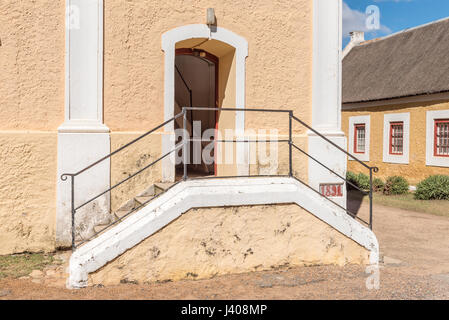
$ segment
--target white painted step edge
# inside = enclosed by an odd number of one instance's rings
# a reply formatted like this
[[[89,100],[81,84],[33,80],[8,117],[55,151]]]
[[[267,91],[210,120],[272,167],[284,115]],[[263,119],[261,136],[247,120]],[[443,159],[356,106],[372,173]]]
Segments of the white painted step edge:
[[[206,179],[181,182],[176,185],[125,220],[78,249],[71,255],[69,270],[70,274],[67,283],[67,288],[79,288],[87,286],[88,274],[97,270],[146,238],[159,230],[192,208],[256,205],[283,204],[295,203],[311,213],[332,227],[353,240],[370,251],[369,261],[373,265],[378,265],[379,255],[379,247],[377,239],[373,232],[356,220],[352,218],[343,210],[292,178],[283,177],[261,178]]]

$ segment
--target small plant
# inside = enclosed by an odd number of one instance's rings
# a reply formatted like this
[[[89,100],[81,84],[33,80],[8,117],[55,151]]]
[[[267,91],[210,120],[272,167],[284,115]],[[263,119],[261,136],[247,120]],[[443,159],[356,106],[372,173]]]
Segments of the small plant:
[[[373,190],[376,192],[382,192],[384,188],[385,184],[382,179],[378,178],[375,178],[373,181]]]
[[[347,180],[356,186],[358,186],[357,177],[358,176],[354,173],[350,171],[347,171],[346,178]],[[352,185],[348,184],[347,183],[347,188],[348,190],[355,189]]]
[[[405,194],[409,192],[409,185],[408,181],[404,178],[400,176],[393,176],[387,178],[383,191],[384,194],[389,195],[398,195]]]
[[[370,186],[370,178],[366,174],[360,173],[357,175],[357,179],[359,188],[363,189],[364,190],[369,190]]]
[[[449,176],[443,175],[433,175],[420,182],[417,186],[417,189],[414,196],[416,200],[449,200]]]
[[[363,190],[369,190],[369,177],[366,175],[362,173],[356,174],[350,171],[348,171],[346,177],[347,180],[359,188]],[[355,189],[354,187],[349,184],[347,184],[347,188],[350,189]]]

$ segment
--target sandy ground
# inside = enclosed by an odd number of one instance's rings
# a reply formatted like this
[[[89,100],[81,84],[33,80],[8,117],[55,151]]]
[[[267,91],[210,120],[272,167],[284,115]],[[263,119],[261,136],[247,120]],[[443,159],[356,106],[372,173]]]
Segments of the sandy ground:
[[[374,229],[380,244],[382,261],[379,271],[379,289],[368,290],[366,284],[369,275],[364,267],[356,266],[337,267],[333,266],[319,266],[274,270],[270,271],[222,276],[211,279],[148,284],[124,284],[108,287],[94,287],[78,290],[68,290],[63,287],[63,280],[54,276],[51,270],[44,274],[43,279],[0,279],[0,299],[449,299],[449,218],[375,205]],[[368,209],[366,204],[362,204],[359,215],[366,217]]]

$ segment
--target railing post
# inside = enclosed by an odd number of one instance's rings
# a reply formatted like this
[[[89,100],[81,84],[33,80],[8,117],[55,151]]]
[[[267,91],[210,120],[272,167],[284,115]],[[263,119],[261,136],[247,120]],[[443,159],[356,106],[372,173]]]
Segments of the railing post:
[[[189,87],[189,97],[190,97],[189,101],[190,105],[189,104],[190,110],[190,121],[192,133],[189,136],[189,140],[191,140],[193,137],[193,129],[194,125],[193,121],[193,92]],[[193,152],[189,152],[189,160],[192,164],[193,162]],[[189,150],[193,150],[193,142],[194,141],[189,141]]]
[[[370,174],[370,187],[369,196],[370,200],[369,217],[369,226],[372,231],[373,227],[373,168],[371,167],[369,168]]]
[[[289,114],[289,176],[291,177],[293,176],[292,161],[292,123],[292,111],[290,111]]]
[[[72,250],[73,252],[76,248],[75,243],[75,212],[76,214],[74,199],[74,190],[75,176],[73,175],[69,176],[71,177],[71,224],[72,244]]]
[[[187,111],[184,107],[183,109],[183,140],[184,138],[183,145],[183,179],[184,181],[187,180],[187,142],[188,144],[186,131],[187,129]]]

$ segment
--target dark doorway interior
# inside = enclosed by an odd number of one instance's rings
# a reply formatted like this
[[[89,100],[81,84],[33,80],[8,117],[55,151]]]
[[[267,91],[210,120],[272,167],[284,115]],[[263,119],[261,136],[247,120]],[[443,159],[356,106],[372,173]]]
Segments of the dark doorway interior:
[[[218,101],[218,58],[202,50],[188,49],[177,49],[175,61],[175,114],[179,113],[183,107],[191,107],[216,108]],[[217,120],[217,112],[214,110],[207,111],[199,110],[189,110],[187,114],[187,127],[190,137],[202,137],[206,130],[216,130]],[[202,156],[194,158],[194,152],[200,149],[202,155],[204,148],[211,142],[197,142],[194,149],[194,142],[190,142],[190,162],[187,167],[189,176],[207,176],[216,174],[215,160],[210,164],[205,163]],[[183,165],[179,164],[176,168],[176,173],[177,177],[182,177]],[[179,128],[183,128],[183,123],[182,118],[178,118],[178,120],[175,124],[175,129]],[[215,157],[212,150],[211,156],[213,160]]]

